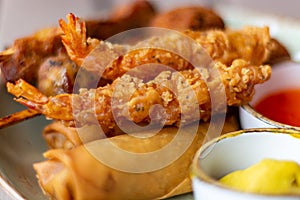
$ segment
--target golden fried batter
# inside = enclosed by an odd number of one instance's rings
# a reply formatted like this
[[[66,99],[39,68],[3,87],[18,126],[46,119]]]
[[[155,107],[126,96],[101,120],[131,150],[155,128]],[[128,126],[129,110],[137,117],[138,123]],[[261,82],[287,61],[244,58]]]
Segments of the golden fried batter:
[[[178,70],[190,69],[191,67],[184,59],[179,56],[164,50],[159,49],[147,48],[138,49],[139,44],[132,47],[132,51],[127,46],[115,45],[108,42],[100,41],[96,39],[86,38],[85,22],[72,14],[67,15],[68,23],[60,19],[60,24],[64,34],[62,38],[68,53],[72,60],[81,66],[88,55],[90,60],[95,58],[101,53],[89,56],[91,52],[97,48],[109,51],[107,54],[114,54],[115,57],[120,56],[114,63],[110,66],[101,66],[102,69],[97,68],[90,65],[86,70],[95,71],[105,71],[102,76],[107,79],[113,80],[136,66],[141,65],[147,62],[164,64]],[[231,65],[232,61],[239,58],[244,59],[255,65],[259,65],[265,62],[269,55],[269,48],[270,37],[268,28],[250,27],[243,28],[245,29],[235,31],[231,30],[222,31],[218,30],[202,31],[185,31],[184,34],[190,37],[202,46],[210,57],[215,61],[219,61],[226,65]],[[186,44],[186,40],[183,40],[170,34],[152,38],[142,42],[144,44],[148,43],[150,48],[155,44],[159,44],[167,50],[175,45],[181,48]],[[124,56],[121,56],[126,51],[129,53]],[[103,70],[108,67],[106,71]],[[190,51],[188,49],[184,51]]]
[[[38,72],[38,78],[37,85],[38,83],[38,88],[41,92],[47,96],[52,96],[63,93],[72,93],[75,79],[79,68],[74,62],[72,62],[66,54],[58,54],[60,55],[50,57],[45,60],[41,65]]]
[[[269,58],[264,62],[267,64],[273,64],[286,60],[290,60],[291,58],[290,54],[286,47],[281,43],[277,40],[273,38],[271,40],[269,50],[270,48],[270,54]]]
[[[162,123],[162,119],[165,125],[172,125],[180,122],[184,124],[187,124],[199,119],[199,116],[191,115],[196,108],[200,110],[200,119],[207,121],[210,117],[211,111],[210,92],[219,93],[220,87],[219,83],[224,84],[227,99],[226,101],[229,106],[233,105],[237,106],[249,102],[254,92],[254,85],[265,82],[270,77],[271,69],[269,65],[261,66],[254,66],[243,60],[234,60],[230,68],[219,62],[215,62],[214,67],[221,73],[221,80],[218,82],[209,72],[200,74],[197,69],[178,72],[163,71],[153,80],[146,82],[138,78],[129,75],[125,75],[115,80],[112,85],[109,85],[95,89],[81,89],[80,94],[63,94],[48,98],[24,81],[20,80],[15,84],[8,83],[7,86],[9,92],[18,97],[17,101],[47,117],[67,122],[76,122],[76,125],[81,126],[98,123],[105,129],[112,129],[116,126],[116,122],[121,123],[129,120],[136,123],[143,122],[149,122],[151,114],[151,120],[156,123]],[[157,104],[161,105],[165,111],[157,110],[152,107]],[[191,90],[196,94],[196,99],[190,94]],[[180,120],[184,113],[184,120]],[[204,68],[202,72],[210,69]],[[222,104],[222,100],[217,103]],[[214,112],[220,112],[219,109]]]
[[[39,68],[46,58],[56,56],[66,53],[60,37],[62,33],[57,27],[40,30],[31,36],[16,40],[12,47],[0,53],[0,67],[2,71],[2,76],[5,81],[14,81],[22,78],[31,83],[36,83]],[[87,20],[86,25],[86,31],[78,36],[78,40],[69,42],[76,42],[73,47],[80,48],[74,54],[73,59],[82,60],[80,57],[85,57],[87,52],[83,51],[86,54],[80,55],[79,51],[81,46],[86,42],[82,41],[86,36],[85,35],[102,40],[122,31],[139,27],[147,26],[155,14],[155,10],[149,2],[145,1],[137,1],[132,4],[112,12],[111,16],[106,20]],[[185,20],[180,23],[175,23],[171,22],[172,26],[171,29],[182,30],[186,27],[196,30],[202,30],[214,26],[222,28],[221,18],[219,23],[219,18],[214,12],[202,7],[187,7],[178,9],[165,13],[160,14],[156,17],[161,19],[161,21],[168,21],[170,18],[184,16]],[[271,39],[267,48],[270,52],[270,56],[263,63],[270,64],[286,59],[290,59],[289,53],[284,46],[279,43],[276,39]],[[221,49],[213,48],[216,52],[211,52],[213,57],[220,56],[216,54],[224,51],[224,46],[228,45],[226,40],[225,44],[221,42],[216,42],[215,46]],[[241,49],[242,43],[237,42],[237,49]],[[118,67],[118,70],[125,72],[126,68]],[[155,26],[165,27],[157,22]],[[72,49],[69,47],[69,53],[72,57]],[[66,28],[65,34],[72,30]],[[194,21],[197,21],[197,16],[199,24],[195,25]],[[94,40],[88,40],[91,42],[97,44]],[[241,53],[247,53],[245,49]],[[117,78],[120,73],[116,73]],[[70,38],[73,32],[70,32]],[[255,64],[262,64],[258,62]],[[88,49],[88,47],[83,47]],[[114,72],[109,72],[113,74]],[[71,44],[66,45],[70,46]]]
[[[37,75],[37,71],[44,58],[64,51],[64,47],[61,41],[61,29],[53,27],[55,28],[50,28],[39,31],[33,35],[28,37],[22,38],[16,40],[11,48],[1,53],[4,54],[8,51],[12,52],[8,59],[7,59],[0,63],[0,67],[2,71],[3,75],[5,81],[14,81],[20,78],[22,78],[32,83],[36,81]]]
[[[36,83],[39,68],[46,58],[56,56],[66,52],[61,41],[61,35],[62,33],[59,27],[54,27],[52,28],[47,28],[39,31],[30,36],[18,39],[14,43],[10,48],[0,53],[0,66],[4,80],[12,82],[21,78],[31,83]],[[89,36],[103,40],[125,30],[136,28],[148,25],[150,20],[154,16],[155,11],[152,5],[148,2],[139,0],[122,8],[112,12],[112,16],[104,21],[103,19],[97,20],[87,20],[86,27],[87,25],[87,32]]]
[[[166,28],[182,31],[190,30],[197,31],[201,31],[211,29],[222,29],[220,30],[226,29],[222,18],[216,13],[214,11],[207,8],[201,7],[197,7],[187,7],[179,8],[166,12],[158,14],[154,17],[150,24],[150,26]],[[267,64],[273,64],[281,61],[291,59],[290,54],[286,47],[273,37],[270,42],[269,51],[270,49],[270,55],[265,62]]]

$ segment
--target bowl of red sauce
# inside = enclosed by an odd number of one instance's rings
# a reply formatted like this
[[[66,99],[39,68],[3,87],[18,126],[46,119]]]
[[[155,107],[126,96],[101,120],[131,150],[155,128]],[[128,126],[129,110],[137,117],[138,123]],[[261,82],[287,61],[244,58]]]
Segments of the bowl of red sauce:
[[[272,74],[270,79],[263,84],[256,86],[253,98],[249,104],[240,107],[240,121],[242,129],[255,128],[264,128],[269,127],[274,128],[291,128],[300,130],[300,63],[290,61],[286,61],[272,66]]]

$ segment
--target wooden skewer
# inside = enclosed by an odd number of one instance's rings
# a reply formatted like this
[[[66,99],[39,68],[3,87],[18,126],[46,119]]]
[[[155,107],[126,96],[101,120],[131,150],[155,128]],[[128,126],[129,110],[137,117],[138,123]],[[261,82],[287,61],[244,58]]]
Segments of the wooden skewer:
[[[24,110],[7,116],[0,118],[0,129],[7,127],[26,120],[34,117],[40,115],[40,113],[39,113],[34,110],[28,109],[29,110]]]

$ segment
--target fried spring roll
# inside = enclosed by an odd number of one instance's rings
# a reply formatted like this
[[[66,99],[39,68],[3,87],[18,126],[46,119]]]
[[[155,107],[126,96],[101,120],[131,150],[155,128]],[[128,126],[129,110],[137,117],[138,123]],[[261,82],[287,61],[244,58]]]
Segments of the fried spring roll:
[[[189,175],[189,168],[193,157],[196,151],[201,146],[210,123],[201,123],[196,134],[192,134],[194,127],[198,123],[183,128],[184,138],[193,137],[191,145],[183,153],[179,158],[165,166],[152,171],[137,173],[120,170],[106,164],[95,158],[88,149],[101,154],[113,160],[121,167],[129,165],[140,169],[140,164],[144,164],[137,161],[130,161],[126,159],[111,147],[111,143],[127,151],[138,153],[145,153],[159,150],[173,140],[179,128],[173,127],[168,127],[164,128],[157,134],[151,137],[141,138],[132,137],[131,135],[121,135],[110,138],[97,140],[92,141],[84,145],[80,145],[71,149],[54,149],[47,151],[44,155],[48,160],[34,164],[39,182],[44,192],[52,199],[61,199],[65,200],[78,199],[125,199],[135,200],[140,199],[144,200],[151,199],[162,199],[177,195],[186,193],[191,191],[191,185]],[[223,129],[223,133],[239,129],[236,118],[228,118]],[[165,159],[161,154],[156,154],[155,158],[157,162],[150,163],[154,165]],[[181,141],[173,147],[175,152]],[[142,136],[147,136],[147,131],[139,135]]]
[[[84,143],[88,143],[88,142],[96,140],[114,136],[122,134],[125,134],[120,130],[118,129],[114,129],[113,132],[97,132],[95,135],[95,130],[100,130],[94,125],[81,127],[81,128],[68,127],[59,122],[53,122],[45,127],[43,131],[43,136],[47,144],[50,149],[55,149],[60,148],[67,149],[71,149],[78,146],[82,145]]]

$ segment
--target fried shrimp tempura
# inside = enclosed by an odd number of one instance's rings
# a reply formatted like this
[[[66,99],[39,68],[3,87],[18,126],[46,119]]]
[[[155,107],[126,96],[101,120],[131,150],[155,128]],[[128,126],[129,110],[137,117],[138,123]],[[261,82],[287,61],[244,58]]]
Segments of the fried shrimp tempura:
[[[47,58],[64,54],[66,54],[64,46],[61,40],[61,32],[60,27],[53,27],[40,30],[33,34],[33,35],[17,39],[11,47],[0,53],[0,66],[4,80],[13,82],[21,78],[31,83],[36,83],[38,76],[38,71],[40,66]],[[124,31],[130,29],[146,26],[154,16],[156,11],[150,3],[146,1],[141,1],[139,0],[123,7],[112,11],[110,16],[106,19],[101,19],[87,20],[86,23],[87,30],[85,30],[89,36],[103,40],[116,34]]]
[[[94,49],[101,48],[108,48],[111,52],[120,52],[115,56],[119,55],[119,59],[110,66],[106,66],[111,68],[101,75],[107,79],[113,80],[129,70],[139,65],[144,64],[144,61],[169,65],[172,63],[174,68],[183,70],[192,68],[183,58],[177,57],[169,52],[159,49],[155,49],[151,48],[151,42],[153,38],[149,39],[150,48],[136,49],[134,45],[131,50],[129,46],[115,45],[108,42],[100,41],[96,39],[86,37],[85,22],[81,20],[73,14],[69,14],[67,17],[68,23],[61,19],[59,22],[64,34],[62,37],[63,42],[71,59],[81,67],[83,63]],[[268,45],[270,41],[269,29],[266,27],[262,28],[254,27],[247,27],[243,29],[235,31],[231,30],[227,30],[223,31],[219,30],[197,31],[186,31],[182,33],[190,37],[203,47],[211,58],[215,61],[219,61],[226,65],[231,65],[233,60],[238,59],[243,59],[255,65],[260,65],[268,58],[269,54]],[[165,49],[169,49],[167,44],[173,45],[179,42],[178,38],[173,38],[171,33],[160,37],[161,44],[166,45]],[[89,57],[89,60],[93,59],[99,54],[96,54]],[[88,68],[88,70],[95,71],[100,71],[96,68]],[[129,52],[124,56],[121,54],[127,51]],[[165,58],[167,58],[165,63],[161,61]],[[153,55],[160,56],[159,58],[153,56]]]
[[[215,61],[219,61],[226,65],[230,65],[234,59],[243,59],[255,65],[260,65],[264,63],[268,58],[270,54],[269,44],[271,40],[268,27],[264,27],[264,28],[248,26],[240,30],[232,30],[228,29],[225,31],[216,30],[204,32],[185,31],[185,34],[192,38],[202,46],[207,52],[210,57]]]
[[[79,94],[63,94],[48,98],[39,93],[35,88],[24,81],[20,80],[15,84],[7,83],[8,91],[17,97],[16,101],[50,118],[62,121],[70,125],[76,123],[77,126],[83,126],[98,123],[107,130],[115,127],[117,123],[125,122],[129,120],[136,123],[153,121],[158,124],[164,121],[164,125],[171,125],[180,123],[187,124],[199,119],[199,116],[189,115],[195,108],[200,109],[200,118],[205,121],[209,120],[211,112],[211,106],[209,89],[214,92],[218,93],[220,89],[218,81],[212,79],[207,67],[201,73],[196,69],[179,72],[163,71],[153,80],[146,82],[138,78],[127,74],[117,79],[110,85],[88,90],[82,88]],[[269,65],[258,66],[254,66],[243,60],[238,59],[234,61],[230,67],[218,62],[213,65],[218,70],[221,76],[221,82],[224,86],[226,94],[226,101],[229,106],[235,105],[236,106],[244,104],[250,101],[254,92],[254,86],[269,79],[271,73],[271,69]],[[164,111],[155,109],[153,105],[160,105]],[[190,89],[191,87],[195,97],[193,100]],[[185,115],[183,122],[181,119],[182,115]],[[209,84],[211,88],[207,88]]]

